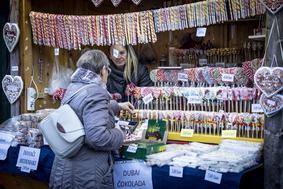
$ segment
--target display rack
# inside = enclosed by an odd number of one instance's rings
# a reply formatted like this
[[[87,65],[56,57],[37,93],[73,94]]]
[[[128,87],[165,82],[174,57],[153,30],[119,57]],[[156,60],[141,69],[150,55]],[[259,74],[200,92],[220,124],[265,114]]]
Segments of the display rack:
[[[180,141],[193,142],[199,142],[215,144],[219,144],[224,138],[220,136],[214,136],[208,135],[194,134],[193,137],[182,137],[181,138],[180,133],[176,132],[169,132],[168,135],[168,140]],[[230,139],[237,140],[253,142],[256,142],[263,143],[264,139],[251,138],[235,137],[237,138],[232,138]]]

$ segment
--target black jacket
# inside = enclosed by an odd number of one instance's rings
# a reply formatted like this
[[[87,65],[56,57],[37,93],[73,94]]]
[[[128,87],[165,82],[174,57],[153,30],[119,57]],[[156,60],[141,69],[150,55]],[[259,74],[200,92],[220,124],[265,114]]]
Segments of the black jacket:
[[[125,94],[126,88],[129,83],[130,85],[130,82],[127,82],[124,77],[124,72],[121,70],[117,69],[117,67],[111,61],[110,66],[111,70],[112,70],[110,75],[108,78],[107,87],[108,91],[112,94],[114,93],[118,93],[122,96],[122,100],[117,100],[121,102],[127,101],[127,97]],[[137,86],[141,87],[144,86],[152,86],[153,84],[149,76],[149,74],[148,70],[146,66],[142,64],[138,64],[137,78],[136,79],[133,72],[132,77],[132,83],[133,83]]]

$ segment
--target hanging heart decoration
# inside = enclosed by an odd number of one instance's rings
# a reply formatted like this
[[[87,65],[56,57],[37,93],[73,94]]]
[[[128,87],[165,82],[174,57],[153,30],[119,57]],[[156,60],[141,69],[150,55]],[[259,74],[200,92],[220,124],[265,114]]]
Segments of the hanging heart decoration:
[[[20,32],[18,25],[19,24],[13,23],[6,23],[3,28],[3,37],[6,45],[10,53],[11,52],[12,52],[18,42],[19,38]]]
[[[276,112],[280,111],[283,107],[283,95],[281,95],[277,94],[271,97],[268,97],[264,94],[262,94],[260,99],[260,103],[266,115],[269,117],[273,116]]]
[[[265,6],[267,10],[273,14],[276,14],[283,6],[283,0],[260,0],[261,3]]]
[[[139,5],[142,0],[132,0],[133,3],[137,5]]]
[[[283,68],[281,67],[271,67],[273,68],[267,67],[260,67],[256,72],[254,76],[255,85],[268,97],[272,96],[277,93],[283,89]]]
[[[93,4],[97,7],[104,1],[102,0],[92,0]]]
[[[23,88],[23,82],[21,77],[19,76],[15,76],[7,75],[3,78],[2,83],[2,87],[5,94],[11,105],[12,104],[20,97],[20,96],[22,92]]]
[[[116,7],[120,4],[122,0],[111,0],[112,4]]]

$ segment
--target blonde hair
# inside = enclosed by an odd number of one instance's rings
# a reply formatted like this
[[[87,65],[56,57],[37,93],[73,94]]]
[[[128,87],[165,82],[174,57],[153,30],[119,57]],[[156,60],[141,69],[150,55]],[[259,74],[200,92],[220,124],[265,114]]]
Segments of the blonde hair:
[[[127,53],[127,60],[124,71],[124,77],[128,82],[132,82],[132,69],[134,73],[134,77],[137,78],[138,66],[138,59],[134,50],[132,46],[131,45],[127,45],[126,47]]]

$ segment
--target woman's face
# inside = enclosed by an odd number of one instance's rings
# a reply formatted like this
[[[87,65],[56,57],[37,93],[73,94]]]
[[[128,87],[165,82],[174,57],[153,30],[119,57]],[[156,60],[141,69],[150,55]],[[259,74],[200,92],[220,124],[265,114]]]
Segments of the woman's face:
[[[111,50],[110,55],[111,55],[110,58],[117,67],[120,68],[124,67],[125,63],[126,65],[127,55],[127,51],[125,47],[121,45],[115,45],[111,47],[110,52]]]

